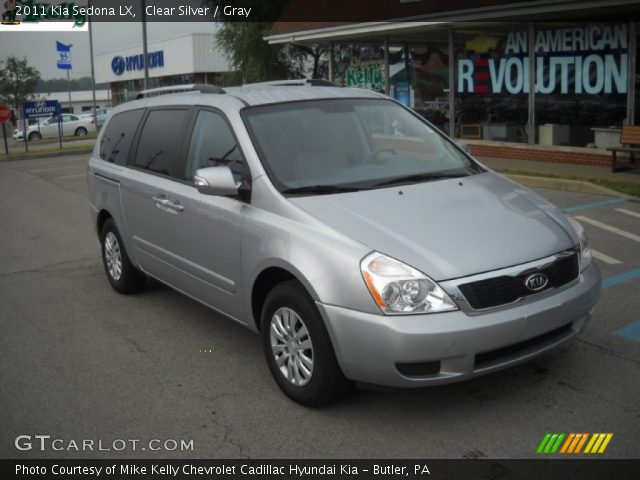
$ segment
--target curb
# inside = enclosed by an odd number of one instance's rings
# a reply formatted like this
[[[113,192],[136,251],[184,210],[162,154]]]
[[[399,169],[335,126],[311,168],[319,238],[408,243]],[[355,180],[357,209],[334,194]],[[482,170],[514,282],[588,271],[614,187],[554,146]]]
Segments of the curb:
[[[547,188],[571,192],[595,194],[611,196],[621,198],[638,200],[638,198],[603,186],[597,185],[587,181],[533,176],[511,174],[499,172],[509,178],[528,187],[534,187]]]
[[[8,161],[12,161],[36,159],[42,158],[57,157],[80,154],[90,154],[93,150],[93,146],[88,148],[83,148],[68,150],[60,150],[52,152],[50,151],[45,151],[39,152],[35,151],[24,155],[0,155],[0,162]]]

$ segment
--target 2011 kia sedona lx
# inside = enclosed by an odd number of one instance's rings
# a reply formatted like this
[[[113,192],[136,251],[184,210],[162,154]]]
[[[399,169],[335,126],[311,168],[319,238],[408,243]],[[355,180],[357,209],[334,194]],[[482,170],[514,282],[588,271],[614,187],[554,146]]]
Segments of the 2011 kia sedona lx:
[[[195,86],[182,93],[148,96],[116,107],[101,132],[89,163],[89,196],[107,278],[116,291],[128,294],[142,289],[149,275],[262,335],[267,364],[280,388],[292,399],[305,405],[321,405],[342,397],[354,381],[396,387],[418,387],[462,380],[520,363],[553,348],[578,334],[589,320],[600,293],[600,274],[592,259],[582,226],[536,194],[484,167],[421,117],[389,98],[365,90],[337,88],[307,81],[226,88]]]

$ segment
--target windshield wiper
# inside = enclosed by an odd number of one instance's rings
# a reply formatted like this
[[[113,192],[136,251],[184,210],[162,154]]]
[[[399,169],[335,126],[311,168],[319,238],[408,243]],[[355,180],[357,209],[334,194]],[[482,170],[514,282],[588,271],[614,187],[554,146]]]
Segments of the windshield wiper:
[[[281,193],[286,194],[323,194],[342,193],[353,192],[357,191],[362,190],[362,188],[350,187],[339,186],[333,185],[312,185],[306,186],[284,189]]]
[[[395,178],[378,183],[372,186],[377,187],[398,184],[412,182],[428,181],[464,177],[469,175],[465,173],[425,173],[421,174],[414,174]]]

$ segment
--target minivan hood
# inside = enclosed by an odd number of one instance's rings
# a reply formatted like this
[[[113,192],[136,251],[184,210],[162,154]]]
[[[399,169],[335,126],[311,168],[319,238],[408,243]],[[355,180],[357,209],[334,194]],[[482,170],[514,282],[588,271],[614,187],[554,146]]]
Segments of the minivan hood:
[[[413,266],[436,280],[452,279],[515,265],[542,258],[572,247],[577,243],[575,235],[561,212],[540,197],[491,171],[473,176],[343,194],[296,197],[289,197],[290,201],[330,227],[376,250]]]

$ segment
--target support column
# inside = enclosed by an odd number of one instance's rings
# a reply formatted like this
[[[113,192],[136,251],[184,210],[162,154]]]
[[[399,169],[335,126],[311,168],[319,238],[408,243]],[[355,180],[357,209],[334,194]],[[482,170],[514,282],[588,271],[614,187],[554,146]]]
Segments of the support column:
[[[449,66],[448,64],[449,80],[449,96],[448,100],[449,116],[449,135],[452,139],[455,135],[455,80],[455,63],[454,40],[454,33],[453,29],[449,29],[448,44]]]
[[[334,82],[335,80],[335,76],[334,55],[334,42],[330,42],[329,47],[329,60],[328,65],[329,73],[328,71],[329,77],[329,81]]]
[[[385,35],[384,42],[384,65],[385,87],[385,95],[389,96],[390,92],[390,84],[389,53],[389,37]]]
[[[534,22],[528,22],[528,52],[529,76],[528,111],[528,144],[532,145],[535,144],[536,133],[535,116],[535,85],[536,73],[535,68],[536,64],[535,51],[535,26]]]
[[[635,113],[635,81],[637,65],[636,63],[637,41],[637,31],[635,22],[631,21],[628,27],[629,36],[628,47],[628,67],[627,90],[627,106],[626,124],[630,125],[634,125]]]

